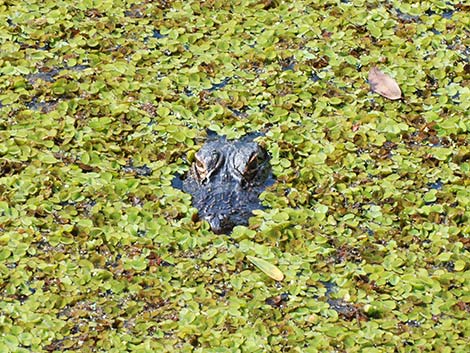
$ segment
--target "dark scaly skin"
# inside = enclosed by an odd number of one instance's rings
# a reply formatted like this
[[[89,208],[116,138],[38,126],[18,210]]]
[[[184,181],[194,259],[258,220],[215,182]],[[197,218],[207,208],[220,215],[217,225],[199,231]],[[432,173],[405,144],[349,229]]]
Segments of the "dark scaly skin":
[[[210,224],[212,231],[218,234],[229,233],[235,225],[247,225],[253,210],[263,208],[260,203],[259,196],[264,189],[273,182],[269,160],[269,156],[266,151],[253,140],[253,136],[249,135],[239,140],[229,141],[224,137],[217,136],[209,139],[197,153],[190,170],[183,182],[182,190],[192,195],[192,202],[199,212],[199,216]]]

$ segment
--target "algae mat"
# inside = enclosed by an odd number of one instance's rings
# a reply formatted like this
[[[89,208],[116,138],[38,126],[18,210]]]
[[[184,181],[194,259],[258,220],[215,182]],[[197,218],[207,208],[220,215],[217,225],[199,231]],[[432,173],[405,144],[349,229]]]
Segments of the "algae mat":
[[[470,235],[470,87],[470,8],[466,1],[271,1],[267,0],[245,1],[33,1],[0,1],[0,352],[466,352],[470,343]],[[277,182],[262,194],[265,210],[256,212],[248,226],[237,226],[231,235],[215,235],[198,218],[189,196],[171,185],[174,174],[185,174],[208,129],[235,139],[252,132],[262,133],[257,141],[269,151]],[[369,90],[368,73],[374,66],[399,85],[403,98],[392,101]]]

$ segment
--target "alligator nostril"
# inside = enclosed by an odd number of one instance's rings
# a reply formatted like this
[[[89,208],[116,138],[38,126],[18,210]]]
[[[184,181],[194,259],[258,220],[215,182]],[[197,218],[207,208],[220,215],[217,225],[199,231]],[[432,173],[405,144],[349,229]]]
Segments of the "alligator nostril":
[[[206,218],[206,219],[210,225],[212,231],[216,234],[223,234],[229,231],[234,227],[231,223],[228,215],[222,215],[218,215],[210,216]]]
[[[216,234],[221,234],[222,232],[222,228],[220,220],[217,216],[214,216],[207,219],[207,220],[210,225],[212,231]]]

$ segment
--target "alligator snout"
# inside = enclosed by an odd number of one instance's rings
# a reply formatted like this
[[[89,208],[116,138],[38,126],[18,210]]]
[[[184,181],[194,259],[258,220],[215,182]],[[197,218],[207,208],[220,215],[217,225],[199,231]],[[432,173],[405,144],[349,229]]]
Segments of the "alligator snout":
[[[225,234],[231,231],[235,225],[233,223],[231,220],[229,215],[223,214],[219,214],[215,215],[210,215],[203,218],[208,222],[210,226],[212,231],[216,234]]]

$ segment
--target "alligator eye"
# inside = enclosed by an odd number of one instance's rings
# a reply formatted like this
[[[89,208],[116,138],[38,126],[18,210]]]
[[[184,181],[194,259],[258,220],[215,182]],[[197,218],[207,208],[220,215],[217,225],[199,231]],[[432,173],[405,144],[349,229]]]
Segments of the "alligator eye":
[[[201,161],[197,159],[196,159],[195,163],[195,167],[200,178],[203,179],[204,179],[206,174],[207,174],[207,170],[205,164]]]
[[[253,177],[256,173],[258,169],[258,153],[254,152],[255,153],[252,153],[247,162],[242,173],[246,180],[247,179],[252,179]]]
[[[248,183],[250,184],[256,181],[256,179],[264,165],[266,160],[266,154],[262,148],[257,145],[251,144],[252,145],[245,146],[238,150],[232,160],[233,174],[234,178],[240,181],[242,187]]]
[[[216,172],[222,163],[223,161],[223,156],[217,151],[213,151],[201,150],[196,154],[194,166],[197,176],[200,181],[204,181],[209,178],[210,178],[212,174]]]
[[[246,172],[248,172],[251,170],[256,170],[258,167],[258,159],[259,155],[258,152],[256,152],[251,155],[246,167]]]

